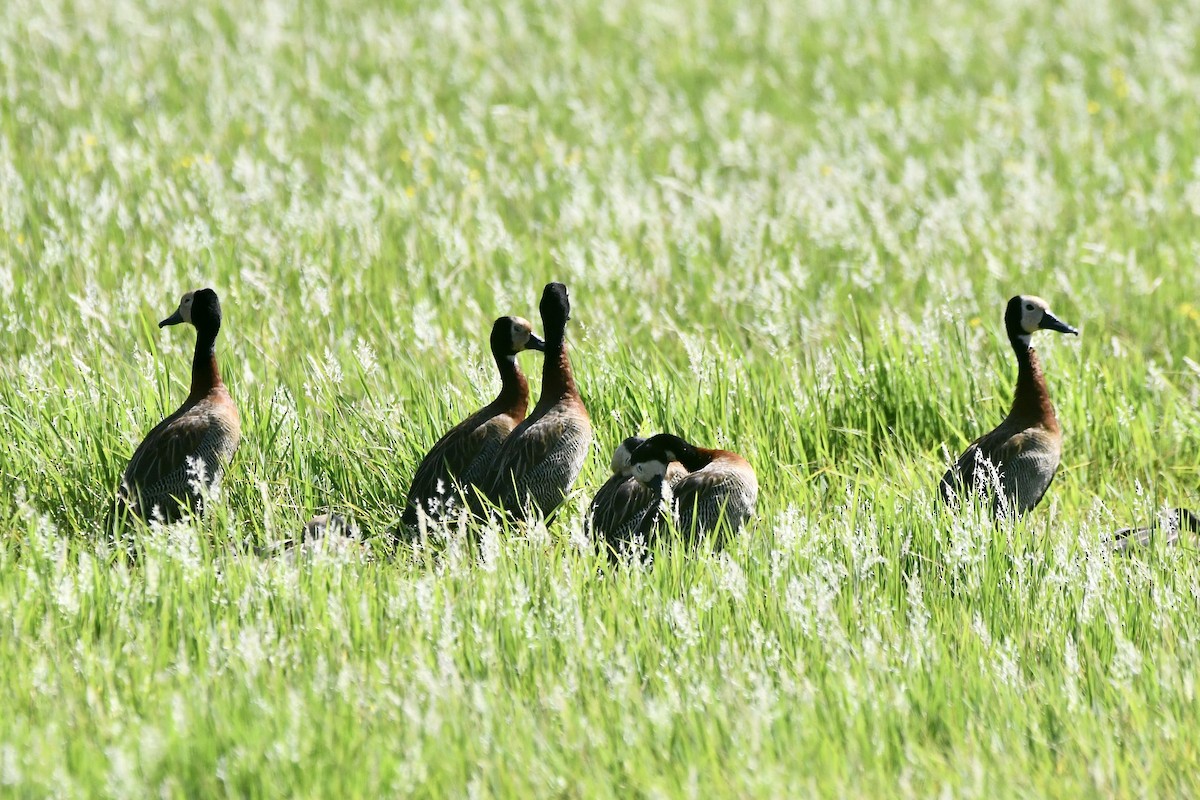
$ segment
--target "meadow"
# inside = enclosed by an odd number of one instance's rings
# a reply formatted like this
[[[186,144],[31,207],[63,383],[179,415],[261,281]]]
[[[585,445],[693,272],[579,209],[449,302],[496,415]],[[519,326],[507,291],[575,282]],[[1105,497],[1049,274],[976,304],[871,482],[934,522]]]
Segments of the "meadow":
[[[1193,545],[1113,556],[1104,536],[1176,505],[1200,505],[1200,3],[1133,0],[947,2],[520,0],[395,3],[378,0],[6,0],[0,33],[0,796],[434,797],[1175,796],[1200,792],[1200,556]],[[497,315],[536,317],[538,296],[549,279],[571,287],[570,348],[597,442],[569,504],[550,527],[450,532],[427,547],[393,547],[387,537],[418,459],[443,430],[490,399],[497,385],[486,336]],[[208,285],[219,291],[226,314],[217,350],[245,435],[216,507],[204,520],[142,531],[135,563],[116,556],[99,528],[132,448],[185,395],[194,330],[156,328],[186,290]],[[622,437],[665,430],[746,455],[762,483],[756,519],[723,551],[660,547],[652,566],[611,569],[584,532],[582,515]],[[945,514],[935,484],[953,457],[1006,413],[1016,371],[1000,315],[1016,293],[1040,294],[1081,337],[1036,336],[1065,438],[1062,469],[1042,504],[1026,518],[994,525],[976,508]],[[355,516],[368,552],[323,547],[302,558],[260,557],[329,505]],[[536,392],[540,355],[520,356]]]

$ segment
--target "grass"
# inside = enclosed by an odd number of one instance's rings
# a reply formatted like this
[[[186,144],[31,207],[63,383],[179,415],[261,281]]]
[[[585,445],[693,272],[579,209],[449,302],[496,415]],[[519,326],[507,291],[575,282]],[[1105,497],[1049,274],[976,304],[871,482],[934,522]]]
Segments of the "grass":
[[[1200,495],[1200,114],[1194,3],[787,3],[459,2],[436,5],[339,0],[252,3],[10,0],[0,20],[0,621],[0,794],[19,796],[930,796],[1158,796],[1195,794],[1200,570],[1194,547],[1110,556],[1103,535]],[[453,536],[433,555],[370,543],[375,559],[325,552],[298,561],[254,556],[331,504],[377,535],[399,516],[410,473],[435,437],[495,391],[485,340],[496,315],[535,316],[541,285],[554,278],[572,288],[571,350],[597,442],[571,503],[551,528]],[[124,565],[97,539],[105,505],[136,442],[185,396],[192,331],[154,328],[188,288],[216,287],[227,316],[217,351],[243,420],[244,439],[215,511],[203,521],[145,532],[138,564]],[[663,550],[652,569],[609,570],[582,533],[582,512],[622,437],[662,430],[738,450],[758,469],[759,515],[724,553]],[[956,518],[938,512],[934,488],[949,459],[1006,412],[1015,370],[999,321],[1006,298],[1036,292],[1083,335],[1037,339],[1066,438],[1062,470],[1043,504],[1024,520],[995,527],[971,509]]]

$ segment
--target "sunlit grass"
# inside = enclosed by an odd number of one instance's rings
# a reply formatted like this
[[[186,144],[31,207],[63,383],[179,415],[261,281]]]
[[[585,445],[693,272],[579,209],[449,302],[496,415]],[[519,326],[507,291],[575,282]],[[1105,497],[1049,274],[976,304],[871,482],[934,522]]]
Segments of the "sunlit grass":
[[[1200,70],[1189,4],[1071,3],[450,3],[402,7],[365,0],[241,3],[10,1],[0,19],[0,611],[0,794],[82,796],[879,796],[1182,795],[1195,793],[1200,574],[1195,546],[1114,558],[1102,537],[1172,505],[1200,505],[1200,114]],[[553,278],[571,287],[570,348],[598,442],[572,499],[550,528],[451,535],[415,549],[390,544],[413,468],[436,437],[495,393],[486,332],[499,314],[535,315],[542,284]],[[217,348],[245,435],[214,512],[202,522],[145,532],[135,564],[116,557],[98,532],[121,469],[142,435],[185,396],[193,331],[155,328],[188,288],[218,290],[226,316]],[[659,550],[652,568],[612,569],[583,536],[582,514],[621,438],[665,430],[743,453],[758,469],[759,516],[724,553]],[[1063,467],[1041,506],[1025,520],[995,526],[973,509],[949,518],[935,506],[935,485],[950,460],[1007,411],[1015,369],[1000,318],[1008,296],[1037,293],[1083,335],[1037,339],[1065,436]],[[354,550],[260,557],[332,505],[362,525],[371,559]],[[537,386],[538,355],[520,358]]]

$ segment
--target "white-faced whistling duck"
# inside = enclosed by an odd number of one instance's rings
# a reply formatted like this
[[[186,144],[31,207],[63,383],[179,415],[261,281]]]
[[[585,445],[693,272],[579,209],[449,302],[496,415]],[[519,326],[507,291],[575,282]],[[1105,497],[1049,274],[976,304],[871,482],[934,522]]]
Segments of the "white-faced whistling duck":
[[[502,444],[491,466],[484,489],[488,499],[517,521],[547,518],[559,507],[582,469],[592,438],[591,423],[576,386],[568,356],[565,335],[570,309],[567,287],[560,283],[546,284],[539,306],[546,343],[541,394],[533,411]]]
[[[1050,485],[1060,463],[1062,436],[1038,356],[1031,346],[1031,336],[1035,331],[1046,330],[1078,335],[1078,331],[1057,318],[1041,298],[1026,295],[1014,297],[1008,302],[1005,315],[1006,329],[1018,363],[1018,376],[1011,410],[997,428],[974,441],[940,481],[940,495],[947,504],[977,491],[991,494],[994,514],[1026,513],[1036,506]],[[999,495],[993,491],[998,483]]]
[[[433,521],[452,514],[464,492],[480,483],[503,442],[526,417],[529,398],[529,384],[517,362],[516,355],[525,350],[545,351],[545,342],[533,333],[531,323],[525,319],[510,316],[497,319],[492,327],[490,345],[501,379],[501,390],[496,399],[452,428],[438,440],[416,468],[401,522],[411,530],[417,526],[420,512]]]
[[[1182,533],[1200,534],[1200,512],[1179,508],[1171,510],[1168,514],[1155,520],[1150,526],[1141,528],[1128,528],[1117,531],[1111,541],[1113,549],[1119,552],[1129,551],[1137,547],[1146,546],[1159,537],[1168,545],[1178,544]]]
[[[159,323],[159,328],[186,322],[196,327],[197,337],[193,360],[189,395],[180,408],[153,428],[134,453],[122,477],[116,510],[147,520],[157,517],[168,522],[178,519],[186,506],[202,513],[202,498],[219,483],[239,444],[241,427],[238,412],[221,378],[215,353],[215,342],[223,319],[217,293],[207,288],[186,293],[174,314]]]
[[[339,513],[333,512],[326,512],[310,518],[305,524],[301,533],[301,543],[307,543],[312,542],[327,536],[344,536],[357,539],[362,535],[358,526]]]
[[[629,545],[638,531],[646,512],[661,502],[661,493],[637,480],[631,460],[633,451],[645,441],[643,437],[632,436],[622,441],[614,451],[611,463],[612,474],[597,492],[589,508],[587,519],[592,536],[605,542],[611,553],[617,554],[623,545]],[[672,487],[688,473],[679,462],[673,460],[667,467],[666,483]]]
[[[308,556],[316,552],[353,556],[357,560],[370,558],[370,551],[363,541],[361,529],[350,519],[336,512],[329,511],[310,518],[304,525],[298,536],[255,549],[256,555],[267,558],[281,558],[288,562],[294,562],[297,557]]]
[[[723,522],[729,533],[736,533],[755,511],[758,492],[758,483],[754,469],[742,456],[729,451],[696,447],[679,437],[668,434],[659,434],[651,437],[633,450],[632,459],[635,477],[655,493],[669,498],[672,514],[676,517],[679,530],[685,535],[695,539],[714,530]],[[664,510],[662,502],[656,502],[648,509],[638,530],[648,542],[661,522]],[[664,493],[664,485],[669,465],[676,460],[689,472]]]

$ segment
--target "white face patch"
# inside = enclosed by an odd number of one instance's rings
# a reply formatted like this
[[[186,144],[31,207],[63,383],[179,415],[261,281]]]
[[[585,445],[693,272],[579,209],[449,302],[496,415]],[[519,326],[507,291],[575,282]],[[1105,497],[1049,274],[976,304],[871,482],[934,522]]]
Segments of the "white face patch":
[[[1039,329],[1043,318],[1048,308],[1048,304],[1039,297],[1029,296],[1022,296],[1020,300],[1021,304],[1021,327],[1027,334],[1031,334]]]
[[[642,483],[649,483],[656,478],[665,476],[667,466],[667,462],[653,460],[635,464],[633,468],[635,477]]]
[[[611,470],[614,475],[629,477],[633,475],[633,469],[631,463],[631,452],[623,442],[614,452],[611,463]]]
[[[187,292],[182,296],[178,311],[185,322],[192,323],[192,308],[194,292]]]
[[[532,332],[532,326],[527,321],[518,318],[513,321],[510,334],[512,343],[512,348],[514,352],[522,352],[527,348]]]

